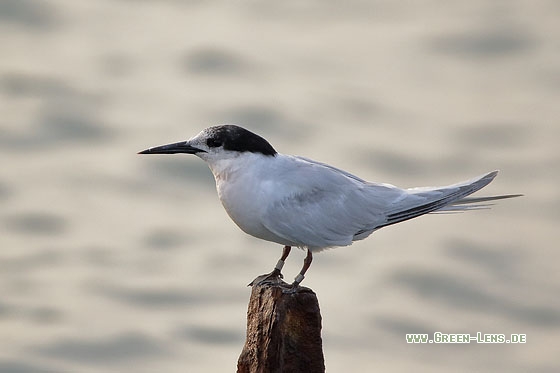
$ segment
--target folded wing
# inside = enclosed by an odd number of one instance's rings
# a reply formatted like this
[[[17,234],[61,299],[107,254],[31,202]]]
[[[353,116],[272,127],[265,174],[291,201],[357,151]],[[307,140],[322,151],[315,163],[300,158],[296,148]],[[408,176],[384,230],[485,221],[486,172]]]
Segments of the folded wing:
[[[497,170],[467,181],[444,187],[436,187],[401,189],[389,184],[370,183],[333,167],[301,158],[296,158],[300,167],[288,169],[290,174],[283,175],[283,180],[306,180],[305,185],[293,185],[283,186],[294,192],[283,197],[267,208],[262,220],[267,229],[297,246],[306,247],[314,251],[336,246],[346,246],[357,240],[365,238],[377,229],[436,211],[462,211],[485,207],[484,202],[511,197],[514,195],[466,199],[466,197],[482,188],[491,182],[497,174]]]

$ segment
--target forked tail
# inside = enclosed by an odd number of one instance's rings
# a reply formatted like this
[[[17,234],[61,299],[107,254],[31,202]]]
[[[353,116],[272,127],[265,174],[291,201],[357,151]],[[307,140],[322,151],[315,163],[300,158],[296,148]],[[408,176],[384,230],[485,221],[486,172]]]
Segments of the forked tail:
[[[437,212],[458,212],[486,208],[492,205],[487,202],[521,196],[520,194],[502,195],[497,196],[466,198],[466,197],[488,185],[497,175],[499,171],[494,171],[489,173],[467,181],[444,187],[438,187],[418,188],[408,189],[410,196],[412,206],[405,209],[393,212],[387,215],[387,223],[382,226],[390,225],[414,218],[428,213]]]

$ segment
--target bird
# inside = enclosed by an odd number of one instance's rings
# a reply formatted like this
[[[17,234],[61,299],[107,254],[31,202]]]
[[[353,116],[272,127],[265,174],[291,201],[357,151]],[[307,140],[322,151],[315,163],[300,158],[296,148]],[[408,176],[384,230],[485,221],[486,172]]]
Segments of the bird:
[[[283,245],[282,254],[272,272],[258,277],[248,285],[254,285],[256,281],[280,281],[283,277],[281,271],[293,246],[307,251],[301,270],[289,288],[291,292],[297,290],[312,262],[314,253],[330,248],[346,246],[370,236],[376,230],[426,214],[437,212],[458,212],[488,208],[488,202],[520,196],[515,194],[473,198],[468,196],[489,184],[499,172],[493,171],[463,182],[441,187],[424,187],[404,189],[385,183],[369,182],[339,168],[303,157],[279,153],[266,139],[240,126],[233,124],[223,124],[209,127],[187,140],[149,148],[137,154],[193,154],[207,163],[215,179],[218,196],[228,215],[242,231],[257,238]]]

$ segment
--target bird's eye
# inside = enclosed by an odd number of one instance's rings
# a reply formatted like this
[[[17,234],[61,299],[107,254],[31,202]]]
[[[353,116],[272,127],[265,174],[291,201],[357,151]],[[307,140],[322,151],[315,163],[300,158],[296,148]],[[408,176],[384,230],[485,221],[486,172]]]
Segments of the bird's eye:
[[[208,138],[206,142],[208,147],[220,147],[222,145],[222,141],[214,138]]]

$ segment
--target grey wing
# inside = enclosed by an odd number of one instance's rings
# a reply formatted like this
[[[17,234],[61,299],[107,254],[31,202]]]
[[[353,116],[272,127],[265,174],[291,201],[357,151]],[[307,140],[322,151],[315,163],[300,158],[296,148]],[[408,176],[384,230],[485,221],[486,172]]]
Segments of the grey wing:
[[[387,214],[387,221],[383,226],[394,224],[420,216],[430,212],[468,210],[479,205],[469,206],[469,203],[483,201],[487,199],[472,199],[472,202],[465,198],[471,194],[481,189],[490,183],[496,176],[499,171],[494,171],[487,174],[479,176],[470,180],[463,182],[443,187],[412,188],[407,190],[409,196],[403,200],[402,208]],[[462,203],[466,206],[457,207]]]
[[[296,246],[307,247],[315,251],[328,247],[349,245],[356,239],[356,235],[362,234],[366,230],[384,223],[386,219],[384,212],[388,210],[390,205],[404,197],[406,191],[389,185],[368,183],[350,174],[343,172],[333,167],[315,162],[311,162],[298,170],[299,175],[285,175],[290,180],[305,180],[306,184],[293,186],[295,192],[277,201],[268,208],[264,215],[263,222],[267,229],[291,242]],[[304,162],[308,161],[300,158]]]
[[[329,247],[350,245],[352,241],[364,239],[377,229],[417,217],[431,212],[467,210],[480,206],[468,204],[490,200],[508,198],[513,196],[502,196],[472,199],[464,198],[490,183],[498,173],[495,171],[464,182],[442,187],[415,188],[403,190],[388,184],[377,184],[364,182],[357,178],[349,177],[344,173],[340,173],[334,168],[326,167],[315,176],[313,168],[306,170],[310,183],[308,188],[276,202],[265,214],[265,226],[276,234],[289,240],[299,246],[304,246],[316,250]],[[315,163],[318,168],[325,166]],[[325,174],[325,169],[331,171]]]

